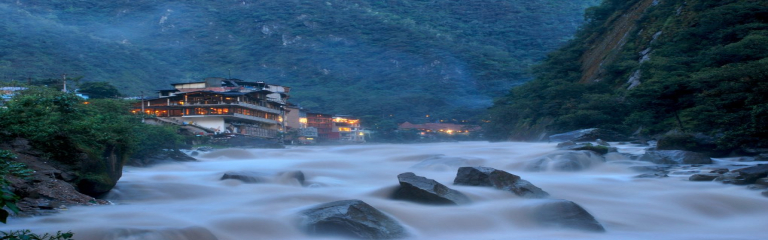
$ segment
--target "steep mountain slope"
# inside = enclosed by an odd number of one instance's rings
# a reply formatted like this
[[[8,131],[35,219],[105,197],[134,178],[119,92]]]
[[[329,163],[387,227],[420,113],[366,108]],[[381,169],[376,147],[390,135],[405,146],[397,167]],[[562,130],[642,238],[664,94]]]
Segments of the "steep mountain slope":
[[[607,0],[599,7],[587,9],[588,23],[567,46],[551,54],[539,70],[535,80],[513,90],[504,98],[497,101],[491,111],[494,120],[488,125],[496,139],[519,138],[534,138],[557,132],[590,127],[601,127],[625,132],[652,135],[675,129],[683,132],[708,134],[716,139],[721,149],[733,149],[739,147],[768,147],[768,96],[768,2],[748,0],[635,0],[629,1]]]
[[[428,114],[442,118],[463,118],[473,115],[490,105],[492,97],[503,95],[506,89],[529,79],[527,69],[567,40],[581,24],[583,10],[599,0],[556,1],[550,0],[488,0],[466,1],[382,0],[293,0],[157,1],[153,0],[109,1],[20,0],[10,3],[0,3],[0,33],[7,37],[0,39],[0,71],[4,81],[28,79],[59,78],[62,73],[84,77],[82,81],[109,81],[128,94],[168,87],[168,83],[198,80],[210,76],[229,76],[244,79],[265,81],[294,87],[293,102],[312,109],[348,114],[387,116],[402,119]]]

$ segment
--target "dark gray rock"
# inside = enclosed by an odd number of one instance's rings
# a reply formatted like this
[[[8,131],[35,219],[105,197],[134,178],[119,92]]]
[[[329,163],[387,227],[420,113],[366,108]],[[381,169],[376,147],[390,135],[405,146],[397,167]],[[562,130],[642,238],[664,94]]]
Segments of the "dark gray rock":
[[[607,142],[601,139],[597,139],[596,142],[598,145],[605,146],[609,146],[611,145]]]
[[[258,172],[242,171],[235,172],[234,171],[230,172],[226,172],[221,178],[221,180],[232,179],[238,180],[242,181],[246,183],[261,183],[270,182],[273,177],[271,174],[262,173]]]
[[[625,136],[616,132],[608,130],[596,128],[591,128],[589,129],[583,129],[565,133],[557,134],[549,136],[549,141],[554,142],[561,142],[570,141],[577,142],[594,141],[598,139],[601,139],[609,141],[621,141],[629,139]]]
[[[660,164],[711,164],[712,160],[704,154],[686,151],[678,150],[657,150],[655,151],[645,151],[647,152],[638,159],[641,161],[646,161],[655,163]]]
[[[531,211],[532,217],[537,223],[543,226],[573,229],[596,232],[605,232],[604,228],[593,216],[580,206],[577,204],[567,200],[557,199],[555,200],[546,200],[536,205]]]
[[[298,185],[305,186],[305,175],[300,171],[291,171],[275,173],[270,173],[247,171],[231,171],[223,174],[220,180],[232,179],[239,180],[245,183],[267,183],[274,182],[286,184],[289,184],[293,182]]]
[[[739,175],[737,173],[733,172],[729,172],[722,174],[715,179],[714,181],[723,182],[721,183],[738,184],[739,179],[738,181],[737,179]]]
[[[768,197],[768,191],[763,191],[762,194],[763,196]]]
[[[300,228],[307,234],[319,236],[331,236],[360,239],[389,239],[402,238],[407,236],[405,229],[395,220],[364,202],[359,200],[342,200],[319,205],[307,210],[300,212],[303,216],[300,222]]]
[[[401,186],[393,193],[392,197],[393,199],[404,200],[427,204],[446,205],[453,205],[466,204],[471,202],[469,198],[463,194],[431,179],[415,175],[414,173],[408,172],[397,175]]]
[[[689,177],[689,181],[712,181],[719,177],[722,174],[710,173],[702,173],[698,174],[694,174]]]
[[[516,175],[504,171],[486,167],[460,167],[454,182],[455,185],[479,186],[484,186],[493,187],[500,190],[509,191],[519,196],[527,198],[544,198],[549,196],[549,194],[536,186]]]
[[[709,173],[713,173],[722,174],[729,172],[730,170],[726,168],[716,168],[718,169],[714,169],[709,172]]]
[[[760,164],[755,166],[734,170],[731,172],[738,174],[735,184],[754,184],[758,179],[768,177],[768,164]]]
[[[756,180],[755,184],[768,186],[768,178],[761,178],[757,180]]]
[[[668,174],[668,172],[664,171],[660,171],[658,172],[650,173],[646,173],[635,176],[635,178],[662,178],[669,177]]]
[[[756,184],[749,184],[748,186],[747,184],[747,189],[754,190],[763,190],[768,189],[768,186],[764,185]]]
[[[593,165],[604,162],[605,160],[601,155],[592,151],[570,151],[566,152],[556,153],[532,161],[526,166],[526,170],[531,171],[545,171],[549,170],[558,171],[578,171],[589,168]]]
[[[305,180],[306,180],[304,173],[301,171],[288,171],[286,172],[282,172],[278,173],[276,177],[278,182],[286,182],[293,181],[297,182],[300,186],[305,186],[306,184]]]
[[[572,146],[576,146],[577,144],[572,141],[567,141],[556,144],[558,145],[555,146],[560,149],[568,149]]]

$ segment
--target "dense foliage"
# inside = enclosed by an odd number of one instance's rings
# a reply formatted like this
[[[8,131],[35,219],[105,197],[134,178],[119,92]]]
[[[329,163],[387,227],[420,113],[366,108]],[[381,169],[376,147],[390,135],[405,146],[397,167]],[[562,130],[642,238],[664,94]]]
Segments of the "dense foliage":
[[[616,130],[626,133],[657,134],[674,129],[686,132],[699,132],[715,137],[723,150],[739,147],[768,147],[768,76],[768,2],[744,0],[672,0],[660,1],[643,12],[636,26],[628,30],[626,44],[612,50],[616,53],[602,64],[602,72],[585,83],[585,69],[580,65],[589,49],[601,48],[597,41],[618,26],[613,25],[618,17],[629,13],[633,6],[643,4],[646,0],[621,1],[617,0],[605,0],[602,5],[587,10],[588,23],[567,46],[552,53],[542,65],[537,67],[537,79],[513,90],[491,108],[492,122],[488,124],[489,136],[499,139],[514,137],[535,137],[533,133],[554,133],[582,128],[598,127]],[[633,79],[638,80],[640,84],[631,88]]]
[[[31,144],[54,159],[66,162],[78,159],[77,154],[84,153],[95,159],[100,159],[106,148],[115,148],[127,156],[174,147],[158,142],[163,141],[174,143],[175,134],[175,130],[162,127],[141,124],[140,118],[130,113],[130,102],[125,100],[103,99],[85,100],[71,93],[63,93],[52,88],[32,86],[16,95],[12,100],[6,103],[6,109],[0,109],[0,123],[3,127],[2,136],[7,138],[14,137],[20,137],[28,139]]]
[[[26,90],[18,92],[0,111],[0,141],[6,141],[15,138],[26,138],[34,148],[42,152],[48,158],[72,166],[78,178],[75,182],[81,192],[93,189],[106,190],[120,178],[120,170],[129,157],[145,157],[166,149],[173,149],[180,138],[176,133],[176,128],[146,125],[141,122],[140,117],[130,114],[130,101],[111,99],[96,99],[87,101],[71,93],[65,93],[49,87],[28,86]]]
[[[397,121],[428,115],[442,119],[467,119],[490,105],[492,97],[501,96],[510,87],[530,79],[527,69],[567,40],[582,22],[581,14],[586,7],[596,4],[598,0],[553,1],[549,0],[487,0],[465,1],[377,0],[282,1],[260,0],[167,0],[98,1],[27,0],[0,4],[0,63],[3,80],[56,79],[64,73],[74,76],[84,76],[83,82],[104,81],[112,83],[122,92],[131,95],[168,88],[171,82],[197,81],[210,76],[228,77],[282,84],[293,87],[293,102],[313,110],[339,114],[390,116]]]

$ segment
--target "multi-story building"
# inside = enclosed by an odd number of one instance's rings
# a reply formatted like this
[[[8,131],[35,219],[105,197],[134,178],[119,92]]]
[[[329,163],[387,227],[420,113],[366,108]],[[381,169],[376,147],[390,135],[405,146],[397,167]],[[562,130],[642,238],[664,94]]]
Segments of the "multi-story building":
[[[353,119],[346,116],[338,116],[333,118],[333,127],[332,131],[338,133],[338,140],[346,142],[351,142],[360,143],[365,142],[365,135],[360,125],[360,119]]]
[[[333,119],[332,115],[328,114],[318,113],[308,113],[306,114],[307,118],[307,127],[313,127],[317,129],[318,138],[322,140],[338,140],[339,138],[338,133],[333,133]]]
[[[208,133],[233,133],[265,138],[275,138],[279,136],[278,132],[284,131],[284,118],[286,101],[289,97],[290,88],[261,82],[250,82],[237,79],[213,78],[206,78],[203,82],[181,83],[171,84],[175,89],[165,90],[160,90],[158,98],[142,99],[141,103],[136,105],[133,111],[137,113],[142,111],[146,114],[156,116],[158,121],[183,125],[194,125],[201,131]]]
[[[287,140],[293,143],[298,144],[309,144],[316,143],[318,136],[318,132],[317,128],[308,126],[307,112],[303,109],[299,107],[295,106],[287,106],[286,109],[285,119],[287,131]]]

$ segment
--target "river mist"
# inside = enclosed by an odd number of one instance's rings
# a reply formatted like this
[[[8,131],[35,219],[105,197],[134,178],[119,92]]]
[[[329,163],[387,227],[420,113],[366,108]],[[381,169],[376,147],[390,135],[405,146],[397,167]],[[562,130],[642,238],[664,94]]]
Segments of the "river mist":
[[[744,187],[713,182],[689,182],[686,175],[671,174],[668,178],[633,178],[640,173],[629,170],[628,166],[648,164],[614,156],[606,163],[598,162],[588,169],[576,172],[543,171],[531,172],[524,170],[531,160],[557,152],[554,143],[514,143],[461,142],[405,145],[295,146],[284,149],[224,149],[198,155],[199,162],[167,163],[145,168],[127,167],[117,186],[107,197],[115,205],[97,206],[77,206],[53,215],[28,218],[12,218],[0,230],[30,229],[35,233],[72,231],[77,239],[210,239],[211,234],[220,239],[334,239],[307,236],[298,229],[299,212],[315,205],[338,200],[359,199],[397,219],[407,230],[411,239],[723,239],[763,239],[768,231],[768,198]],[[507,192],[484,187],[454,186],[453,181],[459,166],[485,166],[503,170],[520,176],[546,191],[555,199],[567,199],[580,205],[594,216],[606,229],[605,234],[538,226],[525,212],[542,199],[526,199]],[[433,179],[467,195],[474,203],[458,206],[432,206],[387,198],[398,185],[397,174],[408,172]],[[302,171],[306,177],[306,187],[291,177],[278,178],[272,183],[247,184],[237,180],[219,180],[227,171],[249,171],[271,173]],[[641,152],[640,147],[620,145],[621,152]]]

